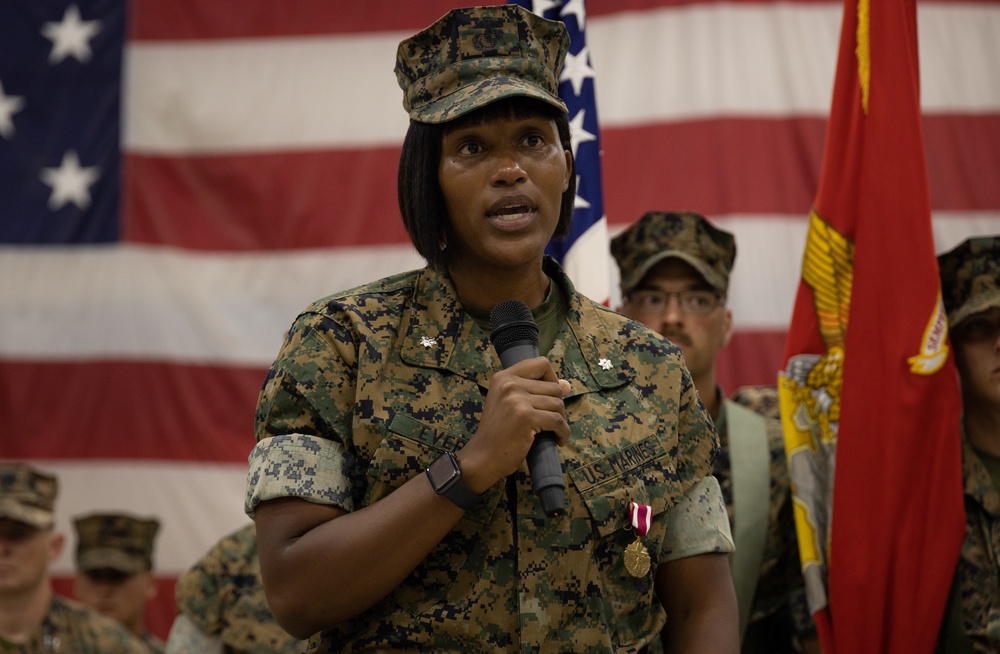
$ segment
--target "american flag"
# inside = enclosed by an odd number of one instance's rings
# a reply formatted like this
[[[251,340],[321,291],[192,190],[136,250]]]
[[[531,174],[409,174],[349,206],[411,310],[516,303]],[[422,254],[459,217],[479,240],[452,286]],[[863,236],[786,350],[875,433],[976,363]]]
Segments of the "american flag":
[[[59,529],[71,535],[70,517],[91,510],[123,510],[162,518],[156,566],[162,587],[151,615],[153,630],[164,633],[172,617],[172,580],[222,535],[245,522],[242,504],[254,404],[264,375],[295,315],[312,300],[375,278],[423,265],[406,238],[396,207],[395,174],[407,119],[392,71],[397,43],[462,3],[440,0],[241,0],[238,5],[220,0],[0,0],[0,458],[30,460],[60,476]],[[774,384],[796,289],[809,209],[817,187],[842,9],[837,1],[575,0],[560,10],[570,29],[585,28],[592,87],[601,118],[584,116],[583,130],[600,137],[604,213],[612,236],[650,209],[696,209],[736,235],[739,248],[730,297],[737,331],[718,366],[727,393],[744,384]],[[936,245],[939,253],[973,234],[1000,233],[1000,75],[1000,1],[921,3],[920,38],[924,123]],[[581,265],[608,271],[610,304],[616,306],[616,270],[600,246]],[[71,571],[72,538],[55,569],[63,583]],[[601,200],[582,187],[581,198],[599,208]]]
[[[612,264],[608,257],[608,235],[607,220],[604,214],[599,127],[595,88],[595,74],[586,40],[586,9],[583,0],[511,0],[545,18],[562,21],[566,26],[571,43],[560,76],[559,94],[567,106],[572,133],[572,146],[577,176],[577,195],[568,238],[551,242],[546,252],[558,260],[582,293],[600,302],[609,302]]]

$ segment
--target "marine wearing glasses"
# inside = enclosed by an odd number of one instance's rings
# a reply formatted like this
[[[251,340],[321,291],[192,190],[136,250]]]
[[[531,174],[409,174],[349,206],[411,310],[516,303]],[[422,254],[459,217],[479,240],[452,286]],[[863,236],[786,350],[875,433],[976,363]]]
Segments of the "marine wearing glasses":
[[[701,316],[709,314],[724,303],[724,296],[717,291],[696,289],[676,292],[668,292],[657,289],[638,289],[631,292],[625,301],[635,313],[644,316],[659,316],[668,308],[672,298],[676,298],[681,311],[688,314]]]
[[[700,398],[713,419],[721,440],[713,471],[724,493],[737,550],[731,562],[743,634],[743,651],[787,652],[792,651],[819,652],[808,614],[798,560],[781,425],[777,419],[766,420],[726,398],[716,378],[717,357],[732,335],[732,314],[725,305],[736,252],[735,237],[694,212],[651,211],[612,240],[611,251],[621,271],[622,313],[653,329],[680,348]]]

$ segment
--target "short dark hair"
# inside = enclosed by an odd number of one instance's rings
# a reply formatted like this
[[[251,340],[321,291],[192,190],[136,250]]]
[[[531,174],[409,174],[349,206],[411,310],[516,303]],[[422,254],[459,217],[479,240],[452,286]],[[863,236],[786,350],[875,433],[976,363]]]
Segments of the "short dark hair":
[[[554,120],[563,149],[572,153],[571,133],[567,114],[546,103],[526,97],[513,97],[497,101],[446,123],[428,124],[411,120],[403,145],[400,157],[397,192],[401,216],[412,243],[431,268],[444,271],[449,259],[449,252],[440,248],[442,236],[449,233],[448,213],[438,177],[443,138],[450,131],[468,126],[509,119],[522,119],[539,116]],[[568,234],[576,195],[575,167],[571,172],[567,190],[563,193],[559,219],[554,234],[554,238],[563,238]]]

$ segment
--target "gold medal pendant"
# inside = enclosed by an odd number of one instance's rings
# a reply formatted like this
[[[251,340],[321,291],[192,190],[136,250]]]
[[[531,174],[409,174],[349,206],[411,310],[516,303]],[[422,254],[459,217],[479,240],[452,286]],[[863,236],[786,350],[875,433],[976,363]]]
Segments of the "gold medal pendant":
[[[628,573],[635,577],[642,577],[646,575],[650,568],[650,557],[644,545],[637,538],[633,543],[626,547],[624,554],[624,564]]]

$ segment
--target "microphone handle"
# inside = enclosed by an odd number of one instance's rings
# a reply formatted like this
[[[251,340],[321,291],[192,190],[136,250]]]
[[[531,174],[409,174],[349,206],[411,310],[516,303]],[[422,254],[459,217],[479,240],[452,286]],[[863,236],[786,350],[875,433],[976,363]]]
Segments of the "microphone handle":
[[[531,478],[532,491],[539,499],[546,516],[550,517],[564,513],[564,493],[565,485],[555,435],[547,431],[537,433],[526,459]],[[526,340],[511,345],[498,353],[502,366],[506,368],[528,358],[538,357],[537,342]]]
[[[527,463],[531,477],[532,491],[539,499],[545,515],[550,517],[562,514],[564,510],[564,494],[565,484],[562,473],[562,469],[554,433],[545,431],[536,435],[527,457]]]

